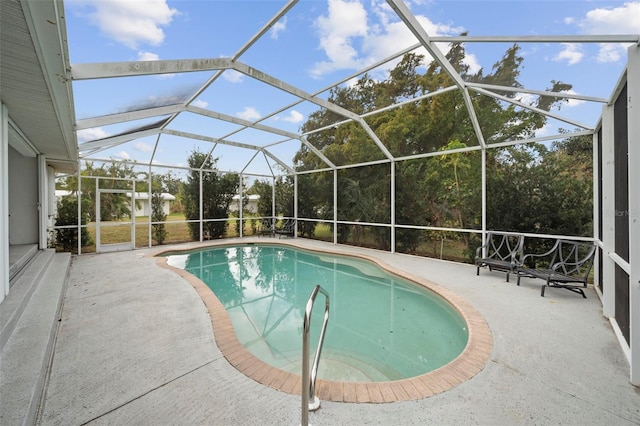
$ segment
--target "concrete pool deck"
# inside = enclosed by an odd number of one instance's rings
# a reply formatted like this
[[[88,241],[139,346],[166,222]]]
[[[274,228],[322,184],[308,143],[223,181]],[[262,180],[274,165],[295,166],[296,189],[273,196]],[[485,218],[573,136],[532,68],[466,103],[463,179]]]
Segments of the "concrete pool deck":
[[[73,257],[50,373],[38,422],[43,425],[118,424],[300,425],[300,396],[272,389],[245,376],[231,365],[217,347],[208,310],[193,286],[181,276],[157,265],[157,260],[147,256],[161,250],[157,248],[124,252]],[[539,296],[540,282],[523,278],[521,286],[504,282],[504,274],[483,271],[476,277],[474,266],[300,239],[281,240],[309,248],[330,248],[339,252],[364,254],[437,284],[457,294],[480,313],[490,328],[494,344],[485,367],[470,379],[442,393],[422,399],[378,404],[322,401],[322,407],[308,417],[312,425],[399,424],[607,424],[626,425],[640,424],[640,390],[629,383],[629,366],[607,319],[602,316],[600,300],[592,288],[587,289],[587,299],[562,289],[550,289],[544,298]],[[237,240],[241,242],[266,240],[262,238]]]

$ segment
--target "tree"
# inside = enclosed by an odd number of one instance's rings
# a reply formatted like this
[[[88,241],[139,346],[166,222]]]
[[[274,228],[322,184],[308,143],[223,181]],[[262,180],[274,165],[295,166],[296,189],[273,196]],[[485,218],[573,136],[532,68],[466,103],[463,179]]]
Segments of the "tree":
[[[151,219],[152,222],[164,222],[166,219],[166,215],[164,211],[163,204],[163,199],[162,192],[152,192],[151,203],[152,210]],[[165,238],[167,234],[164,223],[152,223],[152,235],[158,244],[163,244]]]
[[[159,191],[168,193],[174,196],[175,200],[170,204],[170,213],[183,212],[183,187],[184,181],[170,170],[164,174],[152,173],[152,191]],[[141,181],[136,184],[136,190],[139,192],[148,192],[148,180]]]
[[[425,224],[438,227],[478,228],[481,222],[480,159],[478,153],[448,152],[460,148],[478,146],[479,140],[461,91],[449,91],[367,116],[366,123],[394,157],[439,153],[433,157],[397,162],[395,191],[396,223],[406,225]],[[558,170],[542,150],[531,146],[527,148],[510,148],[487,152],[487,173],[496,173],[495,178],[488,178],[493,187],[491,214],[496,214],[489,223],[534,226],[537,222],[529,219],[534,208],[557,204],[547,180],[532,176],[534,168],[521,164],[512,168],[513,163],[522,161],[526,164],[540,158],[547,160],[541,171],[547,179]],[[448,71],[435,62],[426,65],[426,72],[419,74],[424,61],[422,56],[412,53],[404,56],[384,81],[375,81],[366,73],[352,85],[331,89],[328,101],[360,114],[375,111],[390,105],[442,90],[455,85]],[[339,169],[338,178],[338,220],[388,223],[390,213],[389,166]],[[380,149],[374,145],[367,130],[359,122],[350,122],[331,127],[345,119],[332,111],[322,109],[310,114],[301,131],[309,133],[307,140],[333,162],[339,165],[363,163],[383,159]],[[493,143],[532,137],[545,125],[546,117],[535,110],[517,107],[487,95],[468,91],[484,140]],[[511,45],[488,73],[483,69],[472,74],[465,60],[466,54],[463,43],[452,43],[446,57],[459,76],[466,81],[517,88],[522,87],[518,80],[524,61],[519,45]],[[308,186],[320,188],[314,195],[314,205],[304,208],[319,211],[332,205],[332,184],[326,185],[327,173],[310,174]],[[313,151],[304,145],[294,158],[295,168],[300,171],[320,169],[325,165]],[[545,197],[531,193],[532,199],[516,207],[508,199],[516,183],[523,187],[537,179],[537,190]],[[402,249],[413,251],[419,243],[417,233],[410,229],[398,229],[395,240]],[[532,106],[547,111],[562,104],[566,99],[559,97],[539,96]],[[556,92],[570,89],[571,85],[553,79],[548,90]],[[340,226],[339,240],[347,241],[349,226]],[[499,95],[513,99],[520,96],[516,91],[497,91]],[[381,245],[385,244],[385,233],[382,228],[376,238]],[[564,188],[573,191],[577,188]]]
[[[518,232],[583,236],[588,236],[593,234],[592,203],[592,169],[591,136],[568,137],[547,147],[541,144],[533,144],[502,149],[487,156],[487,225],[489,229]],[[529,239],[527,249],[538,252],[548,247],[548,241],[538,241]]]
[[[76,196],[63,197],[57,204],[57,215],[55,223],[55,227],[62,226],[77,226],[78,222],[78,204]],[[57,247],[63,251],[77,253],[78,243],[78,228],[63,228],[55,230],[55,243]],[[81,241],[81,246],[84,247],[93,243],[87,228],[84,226],[80,229]],[[85,225],[88,220],[88,206],[83,206],[80,221],[81,225]],[[85,198],[81,202],[84,204],[88,202]]]
[[[192,170],[189,173],[187,181],[184,185],[184,192],[185,196],[184,203],[186,220],[195,221],[200,221],[200,181],[202,181],[202,206],[203,232],[207,238],[220,238],[224,236],[226,228],[226,221],[212,220],[210,219],[227,219],[229,215],[229,208],[234,195],[238,194],[239,184],[239,176],[234,174],[219,174],[216,170],[217,159],[213,159],[207,154],[194,150],[188,159],[188,163]],[[200,227],[199,222],[189,222],[190,233],[193,240],[200,240]]]
[[[81,170],[81,177],[100,177],[99,189],[133,190],[132,181],[136,176],[133,163],[125,161],[114,161],[108,165],[103,164],[97,168],[92,162],[85,162],[84,169]],[[131,215],[130,196],[124,193],[118,193],[102,192],[100,200],[100,219],[104,221],[117,220]],[[82,207],[88,209],[89,221],[96,221],[97,216],[95,209],[98,196],[94,179],[82,179]],[[60,185],[60,189],[69,190],[73,194],[77,193],[78,185],[77,175],[72,175],[65,178]]]
[[[273,211],[272,204],[273,200],[272,191],[272,185],[267,181],[256,179],[253,184],[247,193],[260,195],[257,204],[257,211],[258,215],[265,217],[271,217],[273,214],[272,209]]]
[[[292,217],[294,216],[294,178],[290,175],[285,176],[278,176],[275,181],[275,191],[276,213],[277,216]]]

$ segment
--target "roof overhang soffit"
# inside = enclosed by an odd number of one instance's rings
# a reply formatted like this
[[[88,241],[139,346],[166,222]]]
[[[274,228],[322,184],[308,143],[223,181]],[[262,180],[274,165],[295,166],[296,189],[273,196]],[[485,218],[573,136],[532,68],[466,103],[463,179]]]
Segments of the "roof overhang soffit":
[[[66,24],[64,18],[64,8],[61,0],[49,2],[32,2],[24,1],[20,2],[38,58],[42,68],[61,131],[67,153],[69,159],[76,160],[78,152],[73,126],[73,120],[75,115],[73,103],[72,86],[69,77],[70,62],[66,41]]]

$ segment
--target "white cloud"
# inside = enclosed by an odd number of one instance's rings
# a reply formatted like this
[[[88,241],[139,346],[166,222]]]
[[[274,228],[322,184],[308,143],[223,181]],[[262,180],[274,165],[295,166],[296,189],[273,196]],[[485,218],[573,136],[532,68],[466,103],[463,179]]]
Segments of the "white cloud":
[[[276,116],[272,118],[277,121],[280,120],[287,122],[294,123],[299,123],[303,121],[304,119],[304,115],[296,110],[292,110],[285,116]]]
[[[356,86],[358,82],[358,78],[356,77],[355,77],[348,80],[344,83],[342,84],[347,87],[352,88],[356,87]],[[375,73],[375,70],[371,71]]]
[[[156,61],[159,59],[159,55],[150,52],[146,52],[140,51],[142,52],[138,52],[138,60],[141,61]]]
[[[588,34],[602,35],[613,34],[636,34],[640,33],[640,1],[624,2],[621,6],[610,8],[598,8],[588,11],[583,18],[566,18],[564,22],[577,25],[583,33]],[[624,54],[626,47],[624,44],[601,44],[599,52],[596,59],[600,62],[617,62]]]
[[[362,67],[362,58],[359,58],[358,52],[353,44],[355,38],[364,38],[368,35],[367,13],[360,1],[328,0],[328,15],[317,18],[315,24],[320,37],[320,47],[329,59],[315,64],[312,74],[318,76],[339,69],[353,69]]]
[[[328,58],[324,61],[317,62],[311,70],[311,76],[316,77],[342,69],[359,69],[395,54],[398,50],[419,43],[411,31],[400,21],[387,4],[376,0],[373,6],[373,13],[369,15],[359,0],[329,0],[328,14],[319,17],[315,23],[320,42],[320,47]],[[417,15],[416,18],[429,36],[445,35],[464,32],[462,28],[435,23],[423,15]],[[467,58],[471,69],[476,71],[480,69],[477,58]],[[425,49],[420,49],[417,53],[424,55],[426,61],[431,61],[430,57]],[[396,63],[388,63],[386,69],[392,68]]]
[[[208,106],[208,102],[207,102],[203,100],[196,100],[192,102],[191,105],[202,108],[206,108]]]
[[[538,97],[539,96],[528,93],[519,93],[514,97],[522,103],[526,105],[533,106],[536,104]]]
[[[553,133],[551,128],[549,124],[547,123],[542,127],[534,131],[535,137],[542,137],[550,135]]]
[[[567,102],[563,104],[563,106],[568,107],[575,107],[585,103],[586,101],[578,99],[568,99],[568,101]],[[579,94],[572,89],[565,91],[562,92],[574,95],[578,95]]]
[[[242,112],[236,113],[237,118],[238,117],[246,120],[253,121],[261,118],[261,115],[255,108],[251,107],[245,107]]]
[[[143,142],[137,142],[134,147],[135,147],[135,149],[141,152],[149,152],[153,151],[153,146],[147,143]]]
[[[162,27],[169,25],[175,15],[179,13],[177,9],[169,7],[166,0],[111,0],[107,1],[96,1],[90,3],[94,10],[88,15],[91,21],[108,37],[133,49],[142,43],[156,46],[163,42],[165,35]]]
[[[304,119],[304,115],[298,111],[292,110],[283,120],[287,122],[296,123],[302,122]]]
[[[131,158],[127,152],[125,151],[119,151],[118,153],[114,155],[115,158],[123,160],[130,160]]]
[[[618,62],[624,53],[625,47],[621,45],[617,44],[604,44],[600,46],[598,54],[596,58],[597,61],[603,63],[612,62]]]
[[[274,24],[270,30],[270,37],[273,39],[278,39],[280,33],[286,30],[287,17],[285,16],[284,18]]]
[[[614,8],[600,8],[594,9],[586,13],[585,17],[580,21],[579,25],[584,32],[592,34],[635,34],[640,32],[640,2],[634,1],[632,2],[625,2],[622,6]]]
[[[226,80],[232,83],[239,83],[243,81],[243,74],[237,71],[228,69],[223,72],[222,77]]]
[[[467,71],[471,74],[474,74],[478,72],[482,67],[478,61],[478,59],[476,55],[467,52],[467,53],[464,59],[463,58],[463,63],[468,66],[469,66],[469,70]]]
[[[97,140],[105,138],[109,136],[109,134],[101,128],[97,127],[98,128],[92,128],[80,130],[77,131],[77,137],[80,144],[84,142]]]
[[[584,54],[582,51],[581,45],[576,43],[562,43],[564,49],[555,56],[554,59],[556,61],[567,61],[568,64],[571,65],[578,63],[582,60]]]

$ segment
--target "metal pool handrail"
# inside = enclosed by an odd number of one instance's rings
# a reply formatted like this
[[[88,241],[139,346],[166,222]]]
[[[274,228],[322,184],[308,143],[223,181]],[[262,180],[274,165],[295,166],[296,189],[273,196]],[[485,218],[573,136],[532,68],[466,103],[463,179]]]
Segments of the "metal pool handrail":
[[[308,426],[308,414],[310,410],[313,411],[320,407],[320,401],[315,395],[315,386],[318,366],[329,316],[329,295],[320,285],[316,285],[313,290],[306,305],[303,327],[302,367],[302,387],[301,391],[302,395],[302,426]],[[309,373],[309,340],[310,318],[318,291],[325,296],[325,310],[323,323],[311,371]]]

